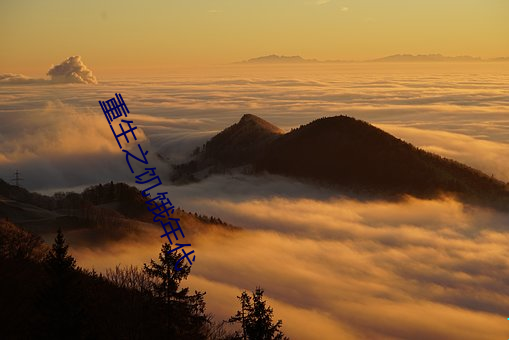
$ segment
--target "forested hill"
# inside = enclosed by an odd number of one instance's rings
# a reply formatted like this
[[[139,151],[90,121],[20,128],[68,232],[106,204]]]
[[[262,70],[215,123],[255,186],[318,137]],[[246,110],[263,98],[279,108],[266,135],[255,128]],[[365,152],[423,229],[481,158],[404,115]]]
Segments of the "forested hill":
[[[380,198],[392,198],[404,195],[429,198],[436,197],[445,194],[452,194],[467,202],[489,206],[504,210],[509,209],[509,190],[506,184],[471,167],[420,149],[377,128],[366,122],[346,116],[340,116],[321,118],[286,133],[275,133],[275,128],[266,128],[273,125],[257,117],[255,126],[257,131],[264,130],[264,134],[252,132],[245,128],[239,129],[240,122],[228,128],[213,138],[197,153],[192,161],[176,167],[173,176],[175,181],[197,180],[207,174],[225,172],[235,168],[242,168],[245,172],[258,174],[266,172],[296,178],[339,189],[345,192]],[[220,145],[228,145],[228,150],[234,150],[238,141],[243,141],[238,150],[249,150],[249,152],[241,152],[241,156],[232,151],[222,152],[218,151]],[[236,136],[228,141],[225,136]],[[222,143],[216,145],[219,135]],[[270,136],[261,138],[257,135]]]
[[[39,235],[53,233],[59,227],[68,230],[85,229],[102,231],[96,236],[119,238],[133,231],[140,223],[151,224],[160,228],[159,224],[152,223],[153,216],[147,209],[146,200],[137,188],[128,185],[124,183],[108,183],[95,185],[87,188],[82,193],[68,192],[60,192],[50,196],[42,195],[7,183],[0,179],[0,219],[7,219]],[[188,231],[192,233],[194,229],[207,228],[212,225],[232,230],[237,228],[227,224],[219,218],[191,213],[177,207],[173,217],[180,218]]]

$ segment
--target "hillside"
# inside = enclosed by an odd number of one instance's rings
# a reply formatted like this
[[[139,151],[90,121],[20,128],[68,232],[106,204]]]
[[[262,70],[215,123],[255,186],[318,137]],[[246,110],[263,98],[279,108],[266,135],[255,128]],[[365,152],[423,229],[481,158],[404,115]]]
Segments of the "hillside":
[[[218,146],[227,145],[228,152],[223,153],[209,150],[209,146],[196,155],[194,166],[195,173],[207,168],[209,173],[222,172],[234,166],[246,168],[255,173],[265,172],[287,176],[334,187],[345,192],[380,197],[391,198],[407,195],[429,198],[445,194],[453,194],[468,202],[491,206],[501,209],[507,209],[509,201],[509,191],[506,184],[461,163],[424,151],[385,132],[365,122],[346,116],[338,116],[319,119],[285,134],[273,133],[270,138],[257,140],[257,134],[242,130],[242,135],[251,137],[243,139],[240,148],[236,150],[238,139],[229,137],[241,132],[238,123],[224,130],[207,144],[215,145],[218,138],[222,141]],[[185,169],[187,165],[183,165],[178,169]],[[202,160],[207,159],[206,165]]]
[[[172,177],[173,181],[181,182],[192,181],[212,173],[222,172],[228,169],[234,168],[248,164],[252,164],[255,160],[256,156],[278,137],[284,133],[281,129],[270,123],[254,115],[246,114],[241,118],[239,122],[225,129],[210,140],[198,152],[194,160],[188,163],[175,167]]]
[[[81,193],[70,192],[64,193],[57,193],[52,196],[47,196],[31,192],[23,188],[17,187],[0,180],[0,220],[8,220],[38,235],[44,235],[53,234],[59,227],[68,232],[84,230],[95,239],[119,239],[137,230],[142,226],[151,226],[160,228],[159,224],[152,221],[153,216],[146,208],[145,199],[138,189],[123,183],[112,183],[100,184],[87,188]],[[177,207],[173,216],[181,219],[186,231],[190,233],[218,226],[232,230],[237,228],[230,225],[215,217],[194,214]],[[85,238],[81,237],[85,243]]]
[[[206,316],[192,309],[196,301],[195,295],[187,294],[187,287],[179,297],[185,296],[190,301],[187,305],[174,298],[175,303],[162,299],[155,288],[159,281],[137,267],[118,267],[104,275],[78,267],[72,268],[64,268],[61,262],[51,264],[47,257],[51,248],[39,237],[10,222],[0,220],[0,302],[0,324],[2,339],[159,339],[166,338],[195,339],[206,339],[205,335],[211,327]]]

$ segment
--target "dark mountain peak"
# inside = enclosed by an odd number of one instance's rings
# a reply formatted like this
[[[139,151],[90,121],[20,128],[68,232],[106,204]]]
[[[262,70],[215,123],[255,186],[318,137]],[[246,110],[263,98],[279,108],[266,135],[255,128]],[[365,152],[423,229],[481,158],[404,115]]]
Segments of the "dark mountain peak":
[[[310,180],[359,192],[395,196],[407,194],[419,197],[434,197],[446,193],[450,193],[468,201],[507,209],[509,201],[509,190],[505,184],[477,170],[460,163],[425,151],[397,138],[366,122],[345,116],[321,118],[288,133],[275,140],[255,165],[255,170]]]
[[[364,121],[343,115],[339,116],[327,117],[319,118],[305,125],[301,125],[298,129],[294,129],[280,138],[273,144],[287,143],[291,143],[293,148],[297,144],[315,155],[322,154],[325,159],[328,155],[333,162],[336,151],[343,150],[350,148],[358,150],[365,149],[367,153],[383,148],[393,148],[410,147],[410,145],[400,140],[380,129]]]
[[[202,148],[197,150],[194,154],[194,159],[187,163],[174,166],[174,171],[172,175],[172,181],[183,182],[193,181],[199,178],[204,177],[212,173],[221,173],[231,168],[254,164],[255,160],[262,155],[267,146],[274,140],[285,133],[284,131],[267,121],[253,114],[244,114],[238,122],[228,127],[208,141]]]
[[[225,129],[220,133],[212,138],[206,145],[206,150],[211,151],[217,148],[223,148],[234,145],[237,147],[248,147],[263,141],[276,137],[284,132],[276,126],[261,118],[255,115],[249,114],[244,114],[238,123],[236,123]]]
[[[344,115],[338,115],[340,116],[324,117],[315,120],[308,124],[302,126],[302,128],[311,129],[318,129],[336,131],[340,130],[359,129],[377,129],[370,124],[364,121],[351,117]]]
[[[452,194],[466,201],[508,210],[509,202],[509,189],[507,185],[477,170],[455,161],[447,159],[420,149],[366,122],[344,115],[320,118],[284,134],[275,126],[254,115],[244,115],[239,122],[229,127],[211,139],[193,162],[176,167],[175,179],[195,179],[194,174],[204,177],[211,173],[223,173],[240,166],[255,173],[266,172],[306,180],[338,188],[344,192],[359,193],[366,196],[387,197],[400,197],[405,194],[420,197],[436,197],[443,194]]]
[[[265,120],[255,115],[249,114],[244,114],[239,122],[234,124],[227,128],[207,142],[199,156],[200,159],[206,163],[210,160],[217,161],[223,166],[232,167],[240,166],[253,161],[253,157],[259,154],[263,148],[280,135],[284,133],[281,129]]]
[[[254,120],[259,120],[257,119],[264,120],[259,117],[253,114],[244,114],[241,118],[239,122]]]
[[[285,133],[281,129],[269,122],[255,115],[251,114],[244,114],[238,123],[233,125],[236,129],[246,128],[247,129],[258,129],[264,131],[268,133],[273,133],[278,134]]]

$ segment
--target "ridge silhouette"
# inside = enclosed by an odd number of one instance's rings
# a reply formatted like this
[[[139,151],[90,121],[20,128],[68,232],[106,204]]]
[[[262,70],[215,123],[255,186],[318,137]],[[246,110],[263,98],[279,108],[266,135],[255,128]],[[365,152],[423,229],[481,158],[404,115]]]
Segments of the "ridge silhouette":
[[[346,193],[371,197],[392,199],[409,195],[422,198],[432,198],[444,195],[453,195],[466,202],[507,210],[509,203],[509,190],[506,184],[478,170],[453,160],[420,149],[364,121],[343,115],[318,119],[285,133],[272,124],[254,115],[244,115],[239,122],[225,129],[206,143],[190,162],[175,166],[172,178],[177,184],[200,179],[215,173],[225,173],[238,169],[250,174],[271,173],[290,177],[336,188]]]

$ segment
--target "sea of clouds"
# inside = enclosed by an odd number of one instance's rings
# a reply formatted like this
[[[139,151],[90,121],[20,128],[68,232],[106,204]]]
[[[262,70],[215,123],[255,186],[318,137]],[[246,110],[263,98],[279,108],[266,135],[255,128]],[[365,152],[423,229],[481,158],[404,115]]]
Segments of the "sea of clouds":
[[[180,70],[156,77],[120,77],[90,81],[92,72],[77,72],[72,61],[50,68],[52,80],[21,82],[14,76],[0,78],[0,177],[8,181],[17,168],[21,171],[26,188],[46,193],[111,181],[134,181],[97,102],[121,93],[131,112],[130,117],[140,129],[138,135],[175,203],[187,210],[212,215],[245,228],[242,232],[208,231],[194,234],[190,240],[198,253],[189,282],[193,288],[207,291],[208,308],[220,320],[234,314],[237,307],[235,297],[242,290],[263,286],[278,317],[284,320],[284,331],[295,339],[353,339],[491,339],[508,337],[509,276],[507,214],[464,205],[451,198],[420,200],[409,197],[401,202],[355,201],[328,190],[276,176],[214,176],[202,182],[184,186],[169,186],[170,164],[184,161],[193,149],[246,113],[255,114],[287,130],[319,117],[345,114],[367,121],[422,148],[463,162],[509,182],[509,70],[507,64],[453,65],[372,65],[368,64],[268,66],[223,65],[205,70]],[[143,235],[120,242],[72,246],[80,264],[100,270],[119,264],[140,264],[156,257],[162,242],[157,229],[147,228]]]
[[[252,290],[259,285],[264,288],[277,318],[283,319],[285,333],[295,339],[492,339],[507,336],[506,316],[509,296],[508,214],[467,206],[450,198],[423,200],[410,197],[400,202],[371,201],[363,202],[335,196],[332,192],[273,176],[251,179],[241,176],[230,178],[218,176],[190,186],[168,187],[174,199],[188,209],[217,216],[245,229],[241,231],[211,230],[193,230],[194,226],[186,224],[183,228],[197,255],[190,278],[185,284],[194,289],[205,291],[208,311],[213,313],[218,321],[225,320],[239,308],[236,298],[243,289]],[[142,233],[125,240],[99,246],[81,244],[71,249],[80,264],[101,271],[118,265],[141,265],[156,257],[161,245],[159,228],[146,228]],[[79,243],[70,236],[71,244]]]
[[[257,68],[234,65],[202,70],[178,71],[163,77],[102,79],[98,84],[78,55],[50,69],[49,73],[55,76],[54,80],[27,84],[5,81],[0,83],[0,177],[7,179],[17,166],[27,173],[26,187],[43,190],[54,186],[67,187],[107,180],[104,173],[96,166],[100,176],[94,176],[79,164],[80,159],[95,162],[101,158],[108,158],[111,177],[125,180],[118,164],[121,156],[97,101],[112,98],[116,92],[122,94],[144,141],[148,137],[151,153],[159,153],[171,163],[182,162],[193,149],[224,128],[238,121],[244,113],[256,114],[287,130],[323,116],[346,114],[369,122],[399,137],[425,149],[466,163],[509,182],[508,163],[509,159],[508,110],[509,97],[507,64],[494,64],[438,66],[394,65],[352,64],[323,66],[286,66]],[[39,179],[31,174],[31,164],[38,164]],[[86,84],[74,81],[77,77],[88,80]],[[74,158],[67,163],[63,155]]]

